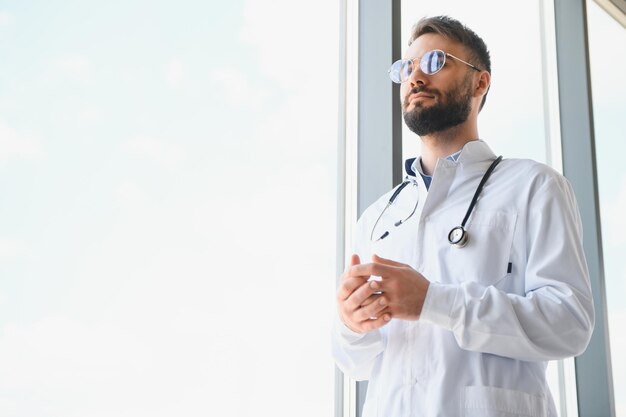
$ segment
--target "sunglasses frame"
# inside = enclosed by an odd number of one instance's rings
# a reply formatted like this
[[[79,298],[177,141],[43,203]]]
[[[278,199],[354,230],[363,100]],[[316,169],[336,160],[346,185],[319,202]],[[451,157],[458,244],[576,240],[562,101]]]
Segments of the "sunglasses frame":
[[[415,65],[415,61],[419,61],[418,66],[423,73],[427,75],[433,75],[441,71],[445,65],[447,56],[456,60],[466,65],[475,70],[480,72],[481,70],[468,62],[461,59],[452,54],[451,54],[439,49],[436,49],[425,52],[421,57],[412,59],[404,59],[398,60],[393,63],[388,71],[389,76],[394,83],[401,84],[405,82],[409,79],[413,72],[413,71],[408,75],[407,79],[398,81],[394,80],[391,73],[393,68],[397,63],[402,62],[411,62],[412,65]],[[421,63],[422,59],[426,56],[433,52],[440,52],[443,56],[443,62],[440,68],[433,72],[429,73],[422,70]]]

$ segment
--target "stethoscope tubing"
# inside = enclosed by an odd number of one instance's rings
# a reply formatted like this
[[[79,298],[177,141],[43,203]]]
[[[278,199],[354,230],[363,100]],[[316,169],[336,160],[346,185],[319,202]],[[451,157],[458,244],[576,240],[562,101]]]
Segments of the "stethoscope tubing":
[[[498,164],[502,161],[503,157],[500,155],[493,161],[483,176],[475,192],[460,226],[454,227],[448,235],[448,242],[455,247],[460,248],[465,247],[469,239],[469,235],[465,229],[465,226],[476,204],[487,181]],[[404,188],[412,182],[417,187],[417,181],[407,179],[398,186],[391,196],[375,222],[370,235],[370,239],[372,242],[375,229],[383,215],[393,203]],[[416,211],[419,203],[419,193],[418,198],[412,212],[404,220],[400,220],[394,223],[394,226],[398,227],[412,217]],[[385,231],[376,241],[386,238],[391,232]]]
[[[494,160],[488,169],[483,176],[477,188],[469,206],[465,216],[461,224],[462,227],[464,227],[471,214],[476,203],[479,197],[486,182],[497,165],[502,161],[503,157],[499,156],[496,160]]]
[[[374,232],[378,223],[386,211],[395,200],[403,189],[412,182],[417,188],[417,182],[414,180],[406,180],[398,186],[388,201],[386,205],[379,215],[371,231],[370,238],[372,242]],[[416,210],[419,202],[419,195],[416,203],[411,213],[404,220],[400,220],[394,223],[396,227],[402,224],[412,217]],[[385,231],[376,241],[381,240],[385,238],[389,235],[389,231]]]
[[[465,228],[465,226],[476,204],[486,182],[491,175],[495,168],[502,160],[502,156],[500,156],[493,161],[483,176],[475,192],[461,225],[452,228],[448,234],[448,240],[451,245],[456,248],[463,248],[469,243],[469,235]]]

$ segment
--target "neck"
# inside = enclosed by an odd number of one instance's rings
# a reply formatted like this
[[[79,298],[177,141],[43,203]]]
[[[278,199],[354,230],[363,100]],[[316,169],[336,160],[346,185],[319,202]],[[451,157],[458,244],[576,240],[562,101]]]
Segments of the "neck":
[[[421,154],[422,166],[425,174],[432,175],[436,166],[437,160],[446,157],[459,151],[469,142],[477,140],[478,136],[477,129],[463,124],[446,130],[421,137],[422,141]]]

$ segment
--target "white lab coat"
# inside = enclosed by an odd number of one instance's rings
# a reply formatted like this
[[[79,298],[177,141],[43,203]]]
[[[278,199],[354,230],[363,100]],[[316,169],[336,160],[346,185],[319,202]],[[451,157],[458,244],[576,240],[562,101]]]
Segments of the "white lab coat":
[[[368,262],[373,254],[407,264],[423,274],[431,283],[419,321],[393,320],[381,329],[362,334],[353,332],[337,319],[332,338],[335,361],[345,374],[358,380],[370,380],[362,417],[557,416],[545,377],[546,361],[574,356],[584,351],[590,339],[594,322],[593,302],[582,242],[582,229],[575,197],[568,181],[548,166],[528,160],[505,159],[499,164],[486,184],[467,224],[469,243],[461,249],[450,246],[447,237],[449,231],[461,223],[478,184],[495,156],[483,141],[472,141],[464,147],[457,161],[439,159],[428,192],[420,175],[413,176],[419,186],[407,186],[381,218],[374,233],[374,240],[387,230],[391,234],[383,240],[371,243],[370,236],[374,224],[393,191],[387,193],[365,211],[359,220],[354,247],[363,262]],[[407,217],[419,196],[418,212],[403,225],[396,227],[392,223]]]

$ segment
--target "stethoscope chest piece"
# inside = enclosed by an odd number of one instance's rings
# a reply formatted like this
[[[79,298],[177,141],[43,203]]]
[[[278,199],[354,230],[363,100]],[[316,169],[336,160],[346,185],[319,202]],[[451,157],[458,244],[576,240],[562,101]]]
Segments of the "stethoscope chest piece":
[[[448,235],[448,240],[450,244],[457,248],[462,248],[466,246],[469,240],[469,236],[467,232],[464,228],[468,220],[486,182],[495,168],[502,160],[502,156],[500,156],[494,160],[483,176],[475,192],[461,225],[453,228]]]
[[[462,248],[466,246],[469,240],[469,236],[467,232],[463,226],[457,226],[450,231],[448,235],[448,239],[450,244],[457,248]]]

